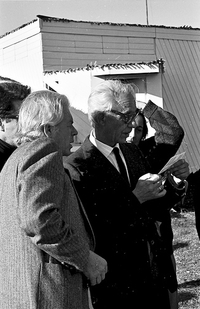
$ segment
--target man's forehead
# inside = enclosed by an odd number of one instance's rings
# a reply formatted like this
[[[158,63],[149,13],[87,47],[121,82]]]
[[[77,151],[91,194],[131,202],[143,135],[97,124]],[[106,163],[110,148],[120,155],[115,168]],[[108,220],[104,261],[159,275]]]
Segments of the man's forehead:
[[[68,122],[72,123],[73,121],[73,119],[70,108],[68,105],[69,104],[63,104],[64,112],[65,117],[67,121]]]
[[[130,94],[124,94],[122,93],[118,100],[117,109],[119,111],[135,111],[136,109],[136,104],[134,96],[129,93]]]

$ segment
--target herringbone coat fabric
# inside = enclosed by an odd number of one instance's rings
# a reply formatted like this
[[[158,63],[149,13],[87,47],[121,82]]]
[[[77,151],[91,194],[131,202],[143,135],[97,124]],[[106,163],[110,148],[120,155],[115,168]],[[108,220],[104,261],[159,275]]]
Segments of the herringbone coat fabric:
[[[94,243],[93,233],[90,224],[83,208],[75,192],[69,176],[64,171],[61,154],[53,141],[44,138],[29,142],[21,146],[10,156],[3,169],[0,176],[0,309],[88,309],[88,292],[83,271],[86,267],[89,253],[89,249],[93,249]]]

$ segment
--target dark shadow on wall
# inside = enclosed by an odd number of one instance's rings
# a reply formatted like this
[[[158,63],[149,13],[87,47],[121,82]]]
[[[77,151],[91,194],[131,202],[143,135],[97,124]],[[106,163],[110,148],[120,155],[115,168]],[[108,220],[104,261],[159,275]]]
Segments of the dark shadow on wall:
[[[199,287],[200,285],[200,280],[190,280],[192,281],[185,282],[178,285],[178,301],[179,303],[183,303],[188,301],[192,299],[196,299],[199,297],[193,292],[188,291],[190,288]],[[181,289],[187,289],[187,291],[186,291]]]
[[[200,286],[200,279],[195,280],[187,281],[178,285],[178,289],[182,289],[189,288],[187,289]]]
[[[179,291],[178,294],[178,302],[179,304],[184,303],[190,300],[195,298],[196,300],[197,296],[195,293],[194,293],[186,291]]]
[[[189,243],[187,242],[178,242],[180,243],[176,243],[173,245],[173,249],[174,251],[180,249],[180,248],[184,248],[189,246]]]

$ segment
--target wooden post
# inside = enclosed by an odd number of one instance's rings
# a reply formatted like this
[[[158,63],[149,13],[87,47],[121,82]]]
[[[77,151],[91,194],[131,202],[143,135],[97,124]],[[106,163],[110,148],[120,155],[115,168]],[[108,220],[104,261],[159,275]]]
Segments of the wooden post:
[[[148,0],[146,0],[146,17],[147,25],[149,25],[148,14]]]

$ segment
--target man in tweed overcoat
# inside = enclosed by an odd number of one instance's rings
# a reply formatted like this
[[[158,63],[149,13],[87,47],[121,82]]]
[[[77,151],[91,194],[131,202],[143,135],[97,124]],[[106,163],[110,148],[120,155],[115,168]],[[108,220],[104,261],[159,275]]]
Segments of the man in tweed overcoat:
[[[95,243],[92,229],[84,209],[78,197],[68,174],[64,172],[62,156],[69,155],[74,135],[78,133],[73,126],[73,120],[69,110],[69,104],[66,97],[50,91],[38,91],[29,95],[23,103],[19,113],[18,132],[18,142],[19,146],[13,153],[5,164],[0,176],[0,309],[89,309],[88,290],[88,283],[92,285],[100,283],[105,277],[107,270],[107,264],[105,260],[93,252]]]

